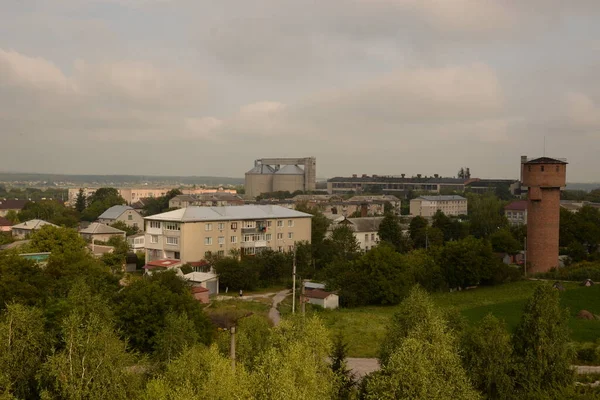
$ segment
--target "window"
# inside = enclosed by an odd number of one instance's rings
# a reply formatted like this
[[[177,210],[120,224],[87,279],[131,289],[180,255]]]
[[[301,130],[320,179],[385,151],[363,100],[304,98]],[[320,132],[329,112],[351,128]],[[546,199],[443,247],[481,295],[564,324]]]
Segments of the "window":
[[[292,252],[294,250],[294,246],[293,245],[289,245],[288,247],[288,251]]]
[[[288,220],[288,227],[293,227],[294,225],[294,221],[292,220]]]
[[[204,244],[207,245],[212,245],[212,237],[205,237]]]
[[[544,172],[545,168],[542,164],[541,169],[541,171]]]
[[[237,243],[237,236],[231,236],[230,238],[230,242],[233,243]]]
[[[375,239],[375,235],[373,232],[371,235],[371,240],[374,241]]]
[[[150,228],[160,229],[161,227],[161,222],[159,221],[150,221]]]
[[[156,235],[151,235],[150,238],[150,243],[158,243],[158,236]]]
[[[272,234],[266,234],[265,236],[265,240],[269,241],[272,240]]]
[[[130,221],[133,220],[133,215],[129,214],[128,216],[128,220]]]
[[[136,228],[138,228],[138,223],[133,223],[133,227]]]
[[[225,255],[225,254],[224,250],[219,250],[217,253],[217,255],[221,257]]]
[[[218,223],[218,228],[219,230],[223,230],[225,227],[225,223]]]
[[[212,253],[210,252],[212,251],[206,251],[204,255],[206,257],[204,258],[209,257],[210,257]]]
[[[255,221],[244,221],[243,224],[243,228],[254,228],[255,226]]]
[[[252,235],[244,235],[243,240],[245,242],[252,242]]]
[[[270,227],[272,226],[272,221],[268,220],[270,221],[267,221],[267,225],[265,226]]]
[[[179,223],[171,222],[166,222],[165,224],[165,228],[166,230],[179,231],[180,229],[180,225]]]
[[[256,253],[256,249],[254,247],[250,247],[245,250],[245,254],[252,255],[254,255]]]
[[[282,238],[283,240],[283,233],[277,233],[277,239],[281,240]]]
[[[179,243],[179,238],[175,237],[166,237],[166,244],[171,245],[178,245]]]
[[[205,231],[212,231],[212,223],[205,223]]]
[[[278,220],[277,223],[277,227],[283,227],[283,222],[282,220]]]
[[[293,239],[293,232],[288,232],[288,239]]]
[[[283,252],[283,247],[282,246],[278,246],[278,250],[279,252]]]
[[[232,224],[231,222],[231,229],[237,229],[237,224],[238,226],[237,222],[233,222]]]
[[[174,257],[175,259],[179,259],[181,258],[180,256],[180,252],[174,252]]]
[[[219,238],[218,236],[218,244],[221,244],[219,245],[225,244],[225,238],[224,236],[220,236]]]
[[[367,234],[365,234],[365,241],[368,241],[369,239],[369,235]]]

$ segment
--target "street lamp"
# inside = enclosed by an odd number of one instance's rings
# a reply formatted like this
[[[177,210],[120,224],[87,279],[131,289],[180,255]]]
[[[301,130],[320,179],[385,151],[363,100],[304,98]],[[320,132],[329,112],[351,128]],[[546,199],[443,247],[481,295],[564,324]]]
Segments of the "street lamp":
[[[236,358],[235,337],[237,325],[237,322],[242,319],[250,316],[253,315],[253,312],[250,312],[236,319],[235,319],[233,324],[230,328],[230,350],[231,366],[234,371],[235,371],[236,365]]]

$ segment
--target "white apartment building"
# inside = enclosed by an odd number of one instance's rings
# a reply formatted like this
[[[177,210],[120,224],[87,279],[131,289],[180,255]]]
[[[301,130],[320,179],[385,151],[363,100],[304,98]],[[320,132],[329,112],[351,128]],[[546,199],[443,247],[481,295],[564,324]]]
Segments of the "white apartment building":
[[[296,242],[311,241],[311,221],[312,215],[273,205],[244,205],[240,206],[206,207],[193,206],[150,216],[145,218],[145,232],[146,262],[165,258],[179,260],[185,263],[201,261],[210,254],[227,255],[233,250],[249,255],[255,254],[265,249],[277,251],[292,251]]]
[[[329,227],[328,236],[330,236],[332,231],[337,227],[344,225],[351,229],[362,251],[368,251],[379,243],[379,237],[378,235],[379,227],[384,217],[372,217],[350,218],[343,217],[334,221]]]
[[[410,216],[433,217],[439,209],[441,211],[446,215],[451,216],[467,215],[467,199],[461,196],[453,195],[442,195],[438,196],[422,196],[410,201]]]

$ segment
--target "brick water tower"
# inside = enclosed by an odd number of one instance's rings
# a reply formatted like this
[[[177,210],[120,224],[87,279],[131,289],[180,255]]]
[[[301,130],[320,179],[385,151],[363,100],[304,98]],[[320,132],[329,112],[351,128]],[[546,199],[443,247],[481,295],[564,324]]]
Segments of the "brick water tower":
[[[547,157],[532,159],[522,158],[522,184],[528,188],[527,229],[527,268],[526,273],[530,275],[541,272],[546,272],[559,265],[559,230],[560,208],[560,190],[566,186],[566,161]]]

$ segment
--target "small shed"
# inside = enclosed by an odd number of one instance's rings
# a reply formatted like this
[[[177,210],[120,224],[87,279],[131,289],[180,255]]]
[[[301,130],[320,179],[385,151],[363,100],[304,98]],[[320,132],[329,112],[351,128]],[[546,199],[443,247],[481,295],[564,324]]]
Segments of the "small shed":
[[[209,302],[209,293],[210,295],[209,289],[206,288],[201,286],[193,286],[191,289],[194,298],[204,304],[210,303]]]
[[[137,253],[129,252],[126,256],[126,266],[125,271],[128,272],[134,272],[137,270],[137,266],[138,258],[136,254]]]
[[[160,259],[158,260],[153,260],[148,262],[143,268],[145,270],[145,274],[150,275],[154,272],[167,270],[172,269],[177,267],[181,267],[182,264],[180,260],[170,259]]]
[[[587,279],[582,282],[581,282],[580,286],[589,287],[593,286],[595,284],[591,279]]]
[[[219,282],[218,277],[216,274],[204,272],[192,272],[184,275],[184,278],[195,287],[203,287],[209,290],[211,295],[219,293]]]
[[[305,295],[308,303],[318,305],[326,309],[335,309],[339,308],[339,296],[333,293],[325,291],[321,289],[312,289],[310,290],[306,290]]]
[[[558,281],[553,284],[553,288],[558,290],[560,291],[564,291],[566,290],[564,286],[561,282]]]

